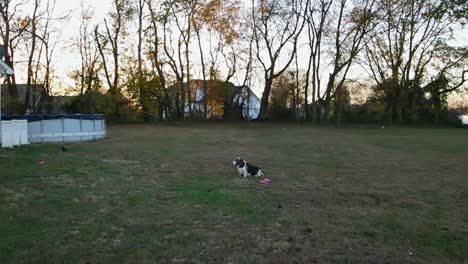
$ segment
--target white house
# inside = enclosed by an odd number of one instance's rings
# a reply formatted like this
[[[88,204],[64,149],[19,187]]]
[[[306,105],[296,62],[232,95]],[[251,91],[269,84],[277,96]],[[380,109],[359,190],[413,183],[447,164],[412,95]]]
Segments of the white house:
[[[258,118],[260,113],[261,101],[257,95],[255,93],[250,90],[250,88],[245,86],[246,87],[243,87],[240,94],[238,94],[234,97],[234,101],[238,102],[238,106],[242,106],[244,118],[248,120],[254,120]]]
[[[468,114],[464,114],[464,115],[459,116],[459,118],[462,122],[464,125],[468,125]]]
[[[231,107],[236,105],[241,108],[242,116],[248,120],[254,120],[258,118],[260,111],[261,101],[257,95],[247,86],[236,86],[231,83],[224,83],[217,81],[207,81],[208,83],[209,89],[224,89],[220,87],[227,88],[224,95],[231,100]],[[195,100],[191,103],[184,106],[184,115],[188,118],[190,111],[190,107],[194,113],[203,113],[205,100],[209,99],[205,95],[205,94],[202,80],[191,80],[191,90]],[[218,102],[208,101],[207,108],[208,112],[207,113],[209,119],[216,115],[216,110],[219,109],[221,103],[218,97]],[[171,90],[179,89],[175,85],[169,88]],[[186,83],[183,84],[186,88]],[[212,105],[213,103],[218,105]]]

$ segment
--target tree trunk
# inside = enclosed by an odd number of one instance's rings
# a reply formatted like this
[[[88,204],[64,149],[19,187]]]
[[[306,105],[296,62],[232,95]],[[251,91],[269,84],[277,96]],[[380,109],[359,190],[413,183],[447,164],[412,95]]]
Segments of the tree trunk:
[[[393,110],[394,110],[393,106],[390,106],[389,109],[389,127],[392,127],[393,123],[393,113],[394,115]]]
[[[31,24],[31,44],[30,51],[27,68],[27,80],[25,94],[25,105],[27,109],[31,107],[30,106],[31,102],[30,101],[32,84],[33,72],[33,62],[36,48],[37,36],[36,32],[37,28],[37,11],[39,7],[39,2],[40,1],[36,0],[34,4],[34,9]]]
[[[271,90],[272,85],[272,81],[273,81],[271,77],[266,77],[265,80],[266,80],[265,87],[261,101],[261,104],[259,117],[261,120],[265,120],[267,118],[267,114],[269,105],[269,97]]]
[[[188,14],[187,23],[187,30],[185,42],[185,52],[187,72],[187,95],[189,110],[189,117],[191,118],[193,117],[193,113],[192,102],[193,104],[192,95],[191,84],[190,67],[189,48],[191,36],[191,28],[192,22],[191,20],[193,11],[191,10],[189,16]],[[196,95],[196,90],[195,92],[195,97]]]
[[[441,105],[441,97],[440,93],[436,92],[433,96],[434,112],[434,124],[437,125],[438,125],[440,121]]]
[[[149,108],[147,104],[145,99],[149,98],[148,97],[148,93],[147,89],[150,89],[146,85],[142,85],[144,77],[143,76],[143,66],[142,49],[143,35],[142,37],[143,29],[143,14],[144,4],[143,0],[138,0],[137,4],[138,4],[137,8],[138,16],[138,33],[137,56],[138,67],[137,71],[138,85],[137,89],[139,89],[139,99],[143,114],[143,118],[144,122],[148,122],[151,118],[149,112]]]
[[[338,114],[337,118],[338,128],[341,128],[342,110],[342,108],[339,103],[338,108]]]
[[[317,102],[315,109],[316,109],[316,121],[318,124],[322,123],[322,113],[323,103],[321,99]]]
[[[336,93],[335,98],[335,106],[336,124],[338,128],[341,128],[341,122],[342,112],[342,108],[341,95],[340,97],[338,93]]]
[[[198,41],[200,54],[202,71],[203,79],[203,103],[204,119],[208,119],[208,93],[206,75],[206,70],[203,52],[200,35],[199,29],[195,27],[195,33],[196,31]]]

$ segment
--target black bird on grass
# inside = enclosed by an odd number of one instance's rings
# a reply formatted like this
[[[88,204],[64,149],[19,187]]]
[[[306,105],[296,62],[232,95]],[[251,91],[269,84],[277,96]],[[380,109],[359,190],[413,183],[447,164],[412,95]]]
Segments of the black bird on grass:
[[[64,145],[63,143],[60,148],[61,153],[62,152],[66,152],[67,150]]]

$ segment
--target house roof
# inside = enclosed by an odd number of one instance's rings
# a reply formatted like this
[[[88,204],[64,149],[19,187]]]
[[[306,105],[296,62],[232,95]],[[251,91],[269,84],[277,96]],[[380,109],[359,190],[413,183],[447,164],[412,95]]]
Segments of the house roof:
[[[0,60],[0,75],[4,76],[7,75],[13,75],[14,73],[13,69],[6,64],[3,60]]]
[[[208,86],[219,84],[227,85],[227,87],[234,91],[234,94],[239,94],[241,93],[243,89],[248,89],[249,92],[250,90],[250,95],[255,97],[258,100],[260,100],[258,96],[247,86],[237,86],[230,82],[226,82],[214,80],[206,80]],[[197,89],[196,93],[197,97],[196,103],[202,103],[205,98],[204,94],[199,94],[198,92],[203,86],[204,81],[199,79],[194,79],[190,80],[192,86],[192,90],[196,88],[198,88]],[[178,88],[177,84],[174,84],[170,86],[169,85],[168,90],[174,92]],[[182,86],[186,87],[187,83],[185,81]]]

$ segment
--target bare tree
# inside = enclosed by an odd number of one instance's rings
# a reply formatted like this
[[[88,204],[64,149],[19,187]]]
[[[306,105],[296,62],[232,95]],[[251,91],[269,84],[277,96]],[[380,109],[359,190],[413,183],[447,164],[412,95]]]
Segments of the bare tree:
[[[465,18],[453,13],[454,10],[463,10],[461,2],[453,1],[409,0],[400,1],[390,0],[379,0],[378,5],[379,14],[382,21],[376,29],[376,35],[367,46],[364,63],[377,84],[376,88],[383,87],[386,95],[387,108],[390,124],[395,117],[400,122],[405,121],[415,121],[420,104],[418,101],[424,97],[425,86],[430,82],[430,69],[441,69],[435,71],[439,76],[443,76],[445,65],[450,65],[464,56],[466,61],[466,52],[453,60],[438,60],[439,64],[436,68],[430,64],[435,61],[437,55],[446,50],[447,42],[451,37],[453,27],[459,22]],[[458,72],[464,84],[465,69]],[[455,90],[462,86],[454,85]]]
[[[298,39],[305,25],[305,19],[303,19],[303,13],[304,5],[302,0],[283,1],[279,0],[252,0],[252,16],[254,33],[254,37],[256,48],[256,56],[263,69],[264,79],[264,87],[259,118],[264,119],[266,118],[269,101],[270,93],[273,81],[284,73],[288,68],[294,59],[297,48]],[[287,56],[282,55],[287,52],[289,46],[292,50]],[[283,65],[279,65],[282,60],[286,61]]]
[[[163,39],[162,43],[164,52],[167,59],[167,63],[174,74],[176,79],[177,90],[173,96],[175,103],[175,115],[178,118],[183,118],[184,113],[185,109],[185,93],[183,84],[185,76],[185,70],[184,65],[182,61],[182,52],[183,38],[182,33],[178,34],[178,39],[177,37],[176,44],[177,49],[178,50],[174,51],[173,46],[173,34],[170,30],[173,20],[176,16],[177,12],[175,12],[174,6],[172,2],[164,2],[162,5],[162,13],[160,17],[161,23],[162,23]],[[178,20],[175,21],[178,23]]]
[[[65,13],[57,15],[55,14],[56,8],[56,0],[48,0],[45,5],[44,14],[42,20],[44,21],[40,29],[39,29],[37,37],[40,42],[39,47],[39,51],[37,57],[36,69],[34,73],[34,83],[36,84],[41,83],[43,86],[43,90],[39,96],[43,98],[42,102],[46,102],[46,111],[51,112],[52,108],[51,96],[52,94],[53,68],[53,61],[57,59],[55,52],[61,38],[64,28],[63,24],[70,18],[70,13]],[[35,105],[40,101],[37,99]],[[37,110],[35,106],[33,110]]]
[[[13,65],[13,54],[17,51],[26,57],[25,61],[26,65],[26,82],[24,104],[27,111],[35,112],[39,110],[45,110],[50,111],[50,96],[52,92],[53,70],[53,63],[56,59],[54,53],[60,41],[60,37],[63,31],[63,24],[70,17],[68,11],[58,15],[55,13],[56,0],[36,0],[32,2],[21,1],[17,2],[13,9],[13,13],[11,13],[12,1],[2,2],[2,18],[6,19],[1,25],[3,35],[9,51],[5,60]],[[12,16],[19,16],[17,8],[30,3],[32,8],[25,18],[18,17],[14,18]],[[7,81],[12,86],[17,83],[14,77]],[[41,90],[32,89],[36,84],[41,84]],[[14,96],[18,95],[11,90],[10,93]],[[16,33],[12,39],[12,32]],[[39,106],[47,108],[38,109]],[[16,30],[12,31],[12,25]],[[46,104],[38,105],[42,102]]]
[[[104,19],[105,33],[98,32],[100,27],[96,26],[94,32],[95,41],[96,41],[103,65],[106,80],[108,84],[110,94],[115,95],[120,94],[119,86],[120,76],[120,45],[125,32],[125,24],[128,19],[132,17],[132,9],[129,0],[113,0],[112,5],[112,10],[109,14],[111,19],[110,23],[107,18]],[[109,49],[113,68],[112,75],[106,54]]]
[[[315,111],[317,115],[317,120],[320,121],[326,118],[329,112],[330,104],[336,93],[340,90],[347,78],[350,69],[357,57],[364,48],[370,33],[375,26],[375,0],[368,0],[355,3],[347,0],[333,1],[320,0],[309,5],[306,16],[308,24],[308,43],[310,50],[310,56],[308,66],[308,78],[306,86],[306,91],[308,92],[309,73],[312,72],[312,99],[315,106],[318,106]],[[323,92],[321,91],[323,83],[322,76],[324,72],[328,72],[325,88]],[[323,61],[328,59],[330,67],[324,67]],[[329,42],[330,46],[328,50],[323,47]]]
[[[312,102],[315,108],[316,99],[321,93],[320,89],[321,85],[321,74],[322,52],[323,40],[325,33],[325,28],[330,15],[330,9],[332,5],[332,1],[327,2],[327,1],[320,0],[308,5],[307,12],[305,16],[307,20],[308,32],[307,30],[308,38],[308,45],[310,49],[310,53],[306,75],[305,98],[305,118],[308,118],[309,112],[308,103],[309,91],[310,77],[312,77],[311,83],[312,83]],[[312,76],[310,75],[312,71]]]
[[[139,91],[139,100],[143,115],[144,121],[149,121],[151,118],[149,114],[149,106],[147,102],[147,97],[149,97],[149,89],[143,84],[144,80],[143,65],[143,36],[144,30],[145,8],[145,0],[135,0],[135,5],[136,5],[135,9],[137,16],[136,15],[137,21],[137,30],[138,34],[137,45],[137,88]]]
[[[195,23],[194,28],[197,37],[199,52],[200,52],[201,66],[202,70],[203,86],[204,106],[203,105],[204,118],[206,119],[208,116],[208,93],[207,84],[206,67],[203,49],[200,33],[201,29],[201,26]]]
[[[144,0],[136,0],[136,9],[138,25],[138,35],[137,54],[138,68],[137,68],[139,77],[140,79],[143,71],[142,44],[143,46],[143,31],[144,9],[145,5]]]
[[[184,117],[186,108],[188,108],[189,116],[193,116],[191,81],[191,77],[190,70],[191,66],[190,57],[190,47],[193,31],[193,16],[198,2],[194,0],[172,0],[161,3],[163,11],[161,17],[163,28],[163,45],[166,57],[168,58],[168,63],[176,78],[176,84],[179,90],[175,96],[177,115],[180,118]],[[174,34],[177,36],[174,41]],[[186,81],[185,86],[183,81]],[[175,29],[176,33],[172,30]]]
[[[30,21],[31,28],[32,29],[28,30],[30,40],[29,53],[27,63],[27,78],[25,96],[25,103],[26,107],[30,107],[31,103],[30,101],[31,93],[31,87],[32,85],[34,72],[33,67],[35,56],[37,41],[38,38],[37,29],[39,22],[39,18],[41,14],[39,14],[39,9],[41,2],[40,0],[34,0],[32,16],[31,15]]]
[[[0,14],[1,18],[0,25],[0,30],[1,36],[6,52],[4,59],[6,64],[10,66],[13,70],[15,67],[15,51],[20,43],[23,42],[22,37],[32,20],[25,19],[21,19],[21,10],[23,10],[28,1],[26,0],[19,1],[5,0],[0,2]],[[11,76],[7,76],[6,80],[8,85],[9,93],[14,96],[17,96],[16,79],[16,74]]]
[[[162,39],[161,41],[160,30],[161,27],[160,18],[158,15],[156,4],[153,0],[146,0],[147,7],[149,11],[150,15],[150,31],[153,38],[151,41],[151,45],[150,49],[152,61],[153,68],[155,73],[158,77],[159,86],[162,95],[160,99],[159,97],[159,102],[162,108],[161,114],[163,118],[173,118],[170,99],[166,87],[167,89],[166,73],[163,66],[167,64],[164,57],[161,51]]]
[[[203,81],[204,99],[204,117],[207,118],[208,103],[207,74],[205,54],[201,34],[208,33],[210,47],[209,52],[211,59],[210,73],[215,70],[216,65],[219,54],[222,54],[227,70],[225,84],[236,74],[239,51],[234,51],[234,43],[239,40],[238,25],[239,27],[239,2],[231,0],[227,1],[215,0],[206,0],[202,1],[197,1],[192,20],[194,30],[196,34],[200,56]],[[217,39],[217,47],[212,47],[213,38]]]
[[[191,85],[190,64],[190,46],[192,34],[192,19],[194,14],[194,10],[197,5],[197,0],[188,0],[186,3],[184,15],[187,20],[183,22],[187,25],[185,31],[181,28],[179,22],[176,23],[183,37],[183,41],[185,45],[185,56],[187,76],[187,97],[188,101],[189,117],[193,117],[193,105]],[[194,97],[197,95],[193,95]]]
[[[423,88],[424,92],[430,92],[433,115],[433,121],[436,125],[440,122],[443,105],[446,103],[446,99],[449,94],[454,92],[458,92],[462,93],[468,91],[468,89],[465,84],[468,79],[468,47],[451,47],[443,43],[439,43],[438,51],[433,60],[433,65],[435,74],[431,76],[431,80]]]
[[[93,16],[92,12],[90,8],[85,6],[84,1],[82,0],[81,3],[81,21],[79,35],[79,40],[78,42],[81,60],[80,85],[81,83],[80,91],[80,95],[82,95],[86,92],[91,92],[93,82],[97,77],[97,71],[99,56],[99,52],[96,46],[96,43],[94,39],[89,37],[94,33],[90,29],[90,22]]]

